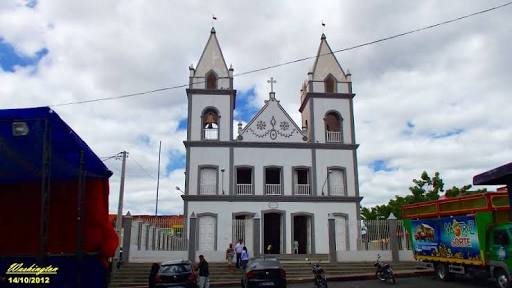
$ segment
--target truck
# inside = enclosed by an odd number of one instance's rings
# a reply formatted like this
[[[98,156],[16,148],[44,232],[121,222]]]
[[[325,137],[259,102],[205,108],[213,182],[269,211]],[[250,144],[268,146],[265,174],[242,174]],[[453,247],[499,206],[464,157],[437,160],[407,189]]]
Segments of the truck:
[[[494,278],[498,288],[511,288],[512,270],[512,224],[509,214],[510,207],[507,193],[488,192],[471,195],[437,200],[402,206],[402,216],[415,259],[433,266],[438,278],[445,281],[450,280],[457,274],[466,275],[472,277],[481,277]]]

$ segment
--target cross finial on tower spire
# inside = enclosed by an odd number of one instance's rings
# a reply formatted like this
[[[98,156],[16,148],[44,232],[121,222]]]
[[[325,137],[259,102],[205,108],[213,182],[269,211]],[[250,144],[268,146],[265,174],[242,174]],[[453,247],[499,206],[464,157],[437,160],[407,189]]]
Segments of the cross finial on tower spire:
[[[273,86],[273,84],[277,82],[273,77],[270,77],[270,80],[267,81],[267,83],[270,83],[271,89],[270,93],[274,93]]]

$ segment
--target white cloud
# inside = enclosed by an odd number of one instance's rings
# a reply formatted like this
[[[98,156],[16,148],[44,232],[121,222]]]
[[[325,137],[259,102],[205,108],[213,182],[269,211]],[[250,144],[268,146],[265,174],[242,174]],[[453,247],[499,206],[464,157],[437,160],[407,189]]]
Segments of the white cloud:
[[[233,64],[236,73],[316,54],[322,30],[321,21],[325,20],[327,39],[334,50],[444,20],[496,5],[501,2],[429,1],[420,4],[407,1],[334,2],[330,1],[243,1],[175,2],[134,0],[119,2],[92,1],[79,2],[63,1],[39,1],[34,10],[13,1],[0,3],[0,35],[21,53],[31,55],[45,47],[50,51],[34,72],[29,68],[20,68],[14,73],[0,72],[0,105],[4,107],[35,106],[119,95],[188,83],[188,65],[197,62],[208,37],[212,13],[219,18],[214,25],[228,65]],[[351,70],[354,90],[357,94],[355,101],[356,139],[362,146],[358,149],[361,191],[365,205],[378,204],[397,194],[405,194],[412,180],[424,170],[441,172],[448,186],[470,183],[474,174],[510,161],[512,157],[509,98],[511,87],[508,70],[512,63],[508,43],[512,43],[511,24],[507,16],[509,8],[500,10],[431,30],[337,55],[343,68]],[[185,131],[176,131],[179,120],[185,118],[187,101],[184,89],[177,89],[121,100],[54,108],[101,157],[127,150],[152,175],[156,176],[159,140],[163,141],[163,155],[170,155],[171,150],[184,152]],[[268,95],[267,79],[272,76],[277,79],[277,98],[299,124],[299,90],[313,61],[306,61],[284,67],[235,78],[235,88],[241,91],[255,87],[257,95],[253,102],[261,106]],[[156,182],[129,159],[125,208],[133,213],[153,213]],[[161,212],[181,212],[181,203],[173,187],[184,186],[183,170],[177,170],[161,178]],[[110,211],[116,212],[120,161],[108,160],[108,164],[115,173],[111,180]],[[396,170],[375,172],[368,167],[373,161],[383,159]],[[429,135],[444,133],[462,128],[463,134],[433,140]],[[167,167],[171,159],[163,157],[161,168]],[[408,120],[416,126],[404,133]],[[139,139],[148,136],[148,143]]]

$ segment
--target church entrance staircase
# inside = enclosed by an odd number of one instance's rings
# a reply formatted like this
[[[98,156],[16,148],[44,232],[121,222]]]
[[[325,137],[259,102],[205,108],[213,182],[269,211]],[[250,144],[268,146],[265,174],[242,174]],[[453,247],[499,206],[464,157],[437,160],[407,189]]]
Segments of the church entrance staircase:
[[[295,283],[312,282],[312,275],[310,262],[320,262],[322,267],[325,269],[327,278],[333,280],[343,280],[374,279],[374,270],[373,263],[366,262],[332,263],[328,263],[328,255],[324,254],[306,255],[271,255],[278,256],[287,274],[288,283]],[[126,263],[119,270],[114,273],[109,287],[140,287],[148,287],[147,284],[151,263]],[[210,285],[213,287],[240,287],[241,270],[229,269],[226,263],[209,263],[210,275]],[[399,276],[417,276],[432,273],[432,270],[417,266],[415,262],[402,262],[393,265],[394,272]]]

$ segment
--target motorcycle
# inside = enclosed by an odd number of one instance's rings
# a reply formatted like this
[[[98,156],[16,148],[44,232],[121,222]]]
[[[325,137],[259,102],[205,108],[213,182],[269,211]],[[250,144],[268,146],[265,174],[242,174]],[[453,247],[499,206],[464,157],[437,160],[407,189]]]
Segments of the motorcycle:
[[[315,284],[317,288],[326,288],[328,287],[324,269],[321,267],[319,263],[317,263],[312,265],[312,270],[314,277],[314,284]]]
[[[382,256],[378,255],[377,260],[374,264],[374,267],[376,267],[376,278],[382,281],[387,282],[388,280],[393,284],[397,283],[396,282],[395,277],[392,269],[390,265],[386,264],[381,261],[381,257]]]

